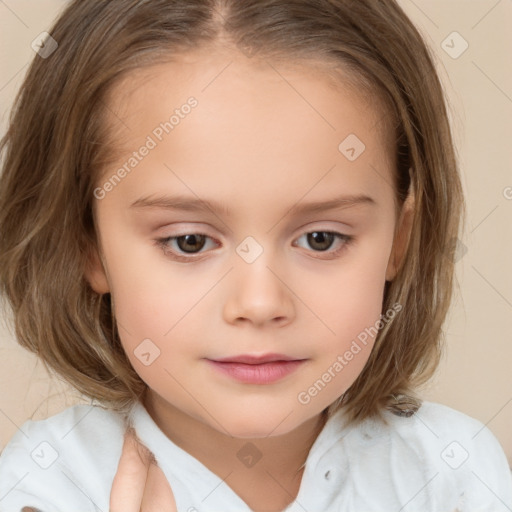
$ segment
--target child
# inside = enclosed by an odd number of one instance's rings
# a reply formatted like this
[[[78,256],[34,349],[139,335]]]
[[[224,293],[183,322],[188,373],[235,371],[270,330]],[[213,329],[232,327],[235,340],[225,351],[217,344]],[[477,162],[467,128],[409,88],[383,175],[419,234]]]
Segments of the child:
[[[26,77],[2,145],[5,156],[0,186],[0,283],[13,311],[17,340],[93,401],[88,405],[77,405],[43,421],[27,421],[2,452],[0,460],[0,511],[64,512],[160,510],[234,512],[265,511],[438,512],[512,511],[512,482],[503,449],[482,423],[443,405],[420,400],[414,390],[432,376],[440,357],[440,338],[454,283],[454,245],[462,219],[463,199],[442,90],[430,54],[419,34],[394,0],[188,0],[74,0],[60,16]]]

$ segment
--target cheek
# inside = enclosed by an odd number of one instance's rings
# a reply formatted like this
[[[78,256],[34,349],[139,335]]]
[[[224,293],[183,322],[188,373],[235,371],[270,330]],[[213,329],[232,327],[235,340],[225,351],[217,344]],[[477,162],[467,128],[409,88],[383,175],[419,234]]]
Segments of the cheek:
[[[319,316],[318,329],[322,330],[324,339],[331,340],[330,345],[334,345],[342,340],[347,341],[358,335],[363,329],[372,325],[378,320],[382,311],[383,296],[385,285],[385,272],[388,254],[387,245],[383,244],[367,243],[355,250],[345,259],[322,276],[318,276],[314,281],[305,277],[303,283],[304,295],[307,299],[307,305]]]
[[[122,345],[129,360],[134,369],[150,388],[160,390],[165,389],[172,396],[179,397],[182,389],[171,376],[176,376],[179,382],[188,389],[191,385],[187,380],[188,374],[184,373],[185,363],[197,358],[197,340],[201,338],[195,329],[200,330],[195,309],[199,298],[206,293],[205,287],[191,282],[178,272],[171,273],[159,264],[143,266],[127,256],[119,265],[113,278],[113,293],[115,304],[116,320]]]
[[[353,293],[349,287],[336,298],[334,307],[330,306],[329,312],[324,315],[329,329],[321,325],[323,335],[316,337],[316,345],[313,356],[317,360],[306,377],[305,384],[297,395],[297,401],[304,406],[310,404],[314,407],[325,407],[332,403],[344,393],[354,382],[362,371],[370,355],[379,331],[379,322],[381,314],[382,292],[377,280],[364,287],[357,287]]]
[[[131,240],[130,234],[118,231],[105,234],[105,239],[109,241],[104,246],[105,257],[108,263],[109,279],[120,336],[127,352],[131,352],[145,339],[152,339],[160,347],[169,340],[179,325],[185,322],[187,313],[207,290],[206,283],[190,278],[189,273],[183,271],[165,259],[160,249],[152,245],[150,240],[143,243],[136,239]]]
[[[158,265],[144,271],[136,273],[116,286],[114,294],[116,316],[118,321],[125,327],[125,334],[122,341],[130,346],[141,342],[141,339],[148,338],[152,339],[161,346],[166,345],[179,333],[184,326],[198,321],[195,311],[199,299],[207,293],[208,289],[204,282],[195,282],[181,273],[160,272]]]
[[[327,279],[315,281],[317,286],[304,284],[305,293],[308,297],[308,305],[317,315],[309,315],[309,323],[316,326],[317,336],[316,356],[320,364],[315,368],[316,374],[310,375],[312,384],[319,379],[322,387],[325,383],[325,400],[334,400],[349,387],[361,372],[369,357],[379,331],[382,327],[381,319],[386,267],[388,252],[385,245],[361,248],[350,262],[346,260],[336,272],[331,272]]]

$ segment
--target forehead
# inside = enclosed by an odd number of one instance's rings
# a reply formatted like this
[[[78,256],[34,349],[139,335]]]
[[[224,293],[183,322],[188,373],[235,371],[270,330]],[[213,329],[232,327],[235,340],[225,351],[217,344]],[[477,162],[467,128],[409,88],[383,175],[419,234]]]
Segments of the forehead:
[[[290,100],[302,98],[303,106],[309,105],[310,115],[314,112],[334,131],[344,119],[336,117],[336,111],[331,111],[337,104],[348,101],[357,104],[361,117],[371,117],[372,128],[378,129],[384,137],[391,130],[382,128],[391,121],[387,106],[376,86],[369,84],[369,80],[346,70],[341,63],[309,59],[293,60],[282,58],[278,60],[267,60],[255,57],[247,58],[241,53],[216,48],[213,54],[204,48],[160,57],[160,62],[152,66],[148,65],[130,71],[109,89],[106,100],[113,118],[112,123],[133,132],[134,126],[118,122],[137,116],[141,111],[147,112],[148,107],[155,106],[160,118],[166,113],[165,109],[187,98],[192,94],[213,100],[220,96],[223,100],[231,92],[252,94],[244,99],[254,103],[260,97],[266,97],[275,108],[280,97],[289,96]],[[326,97],[323,103],[332,108],[320,110],[321,105],[312,102],[322,96]]]
[[[150,182],[155,165],[165,163],[166,167],[183,171],[192,184],[223,183],[262,191],[268,183],[299,193],[321,181],[324,187],[337,186],[342,178],[351,191],[377,192],[386,183],[390,189],[394,163],[391,131],[384,128],[389,120],[377,99],[362,94],[337,70],[309,62],[270,61],[251,59],[238,54],[191,52],[176,56],[174,60],[131,72],[111,90],[107,100],[111,127],[119,148],[119,164],[159,130],[162,140],[155,140],[156,147],[138,167],[145,170],[145,183]],[[193,109],[180,110],[192,96],[198,103]],[[363,155],[353,162],[349,158],[352,146]],[[142,179],[139,172],[129,176],[132,183]],[[169,128],[169,121],[173,113],[177,124]],[[335,172],[327,172],[335,166]]]

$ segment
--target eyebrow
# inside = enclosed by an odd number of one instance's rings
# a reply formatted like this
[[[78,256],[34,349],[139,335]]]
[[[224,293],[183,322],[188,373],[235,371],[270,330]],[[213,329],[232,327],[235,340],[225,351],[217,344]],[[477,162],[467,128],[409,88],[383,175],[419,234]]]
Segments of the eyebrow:
[[[130,205],[130,208],[155,208],[184,211],[197,212],[212,212],[230,217],[232,213],[228,207],[215,201],[179,195],[174,196],[148,196],[139,198]],[[297,205],[289,209],[294,214],[309,214],[338,209],[344,209],[364,205],[369,205],[374,206],[378,203],[371,197],[363,194],[357,195],[349,195]]]

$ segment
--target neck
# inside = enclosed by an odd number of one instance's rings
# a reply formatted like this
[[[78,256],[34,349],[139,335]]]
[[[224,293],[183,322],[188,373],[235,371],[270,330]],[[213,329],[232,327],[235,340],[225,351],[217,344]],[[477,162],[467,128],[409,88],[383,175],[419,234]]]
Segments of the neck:
[[[258,493],[265,489],[268,495],[268,486],[278,483],[281,488],[282,498],[283,507],[295,498],[299,490],[305,463],[311,447],[324,426],[327,419],[326,411],[311,418],[290,432],[278,436],[259,438],[236,438],[222,433],[203,422],[188,415],[165,401],[149,389],[143,402],[146,409],[157,425],[171,441],[194,457],[221,479],[226,479],[226,482],[248,505],[259,484],[261,488]],[[278,503],[280,499],[276,496],[272,503]],[[268,478],[275,480],[271,485]],[[264,503],[254,496],[259,503]]]

